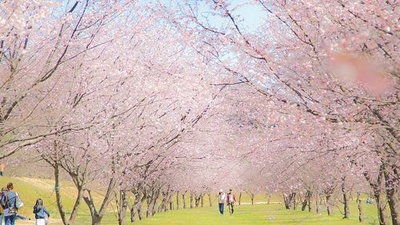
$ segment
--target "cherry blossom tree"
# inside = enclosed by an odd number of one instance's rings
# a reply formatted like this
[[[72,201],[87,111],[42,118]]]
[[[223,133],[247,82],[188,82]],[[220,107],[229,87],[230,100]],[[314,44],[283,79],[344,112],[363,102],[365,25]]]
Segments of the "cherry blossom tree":
[[[71,175],[78,189],[76,203],[69,219],[63,218],[64,224],[73,224],[82,196],[91,210],[94,225],[99,223],[106,207],[110,200],[110,195],[106,195],[100,213],[95,209],[91,196],[83,196],[83,191],[87,190],[87,183],[99,176],[98,165],[93,165],[103,157],[111,156],[103,165],[111,165],[110,193],[115,187],[114,174],[119,159],[130,154],[134,156],[153,149],[166,151],[186,129],[177,125],[176,121],[183,121],[182,125],[195,123],[200,119],[203,108],[199,107],[200,111],[188,108],[186,104],[181,104],[188,93],[176,81],[184,79],[183,66],[176,63],[188,53],[178,48],[163,49],[164,43],[159,41],[162,36],[153,36],[152,32],[159,32],[161,28],[160,24],[151,32],[149,26],[155,21],[143,16],[129,14],[130,1],[111,6],[103,3],[76,2],[72,4],[60,5],[49,1],[44,5],[31,5],[26,1],[27,11],[48,13],[38,19],[53,21],[47,27],[39,26],[40,21],[29,21],[35,29],[29,41],[38,45],[29,45],[25,42],[21,49],[12,49],[10,42],[17,42],[21,40],[2,40],[4,65],[10,68],[10,79],[5,81],[5,88],[17,83],[10,83],[16,75],[15,71],[21,71],[19,80],[36,70],[43,71],[38,78],[33,78],[26,91],[16,92],[15,101],[8,92],[2,100],[5,113],[3,118],[10,130],[4,129],[4,148],[7,144],[10,151],[5,156],[10,155],[20,148],[42,140],[40,154],[54,167],[57,187],[58,169],[61,168]],[[19,123],[8,118],[22,119],[22,126],[27,132],[19,131],[19,135],[26,133],[26,137],[13,137],[12,133],[17,133],[10,128]],[[35,63],[33,56],[41,57],[48,50],[49,58],[46,64]],[[16,4],[9,4],[12,19],[28,12],[13,11],[12,7],[16,8]],[[17,51],[32,53],[25,60],[11,58],[17,55]],[[135,29],[118,28],[114,25],[123,22]],[[26,62],[21,66],[24,70],[16,69],[16,61]],[[193,95],[200,95],[202,91],[199,84]],[[150,31],[139,37],[141,27]],[[37,101],[21,101],[32,95]],[[21,118],[17,106],[24,110]],[[134,128],[139,132],[126,133]],[[117,149],[126,149],[126,152],[118,152]],[[190,109],[194,114],[194,118],[189,119],[191,115]],[[54,48],[46,49],[46,43]],[[43,139],[56,134],[55,138]],[[62,7],[69,8],[62,13]],[[34,123],[27,120],[34,117]],[[129,151],[136,148],[137,153]],[[151,44],[147,40],[157,41]],[[58,201],[62,212],[62,203]],[[128,56],[131,51],[137,52]],[[116,17],[121,14],[126,17]],[[10,30],[16,29],[10,25]],[[124,15],[122,9],[127,10]],[[167,68],[163,63],[169,64]],[[56,147],[52,148],[54,141]]]
[[[1,85],[2,90],[1,105],[1,144],[3,157],[11,155],[22,148],[30,145],[47,136],[68,131],[72,127],[55,128],[54,124],[65,112],[63,103],[50,103],[54,91],[61,88],[63,80],[61,78],[74,75],[85,69],[82,65],[75,62],[88,53],[112,40],[105,37],[100,41],[96,39],[106,30],[105,25],[112,18],[112,14],[121,6],[130,2],[101,8],[101,3],[94,5],[89,5],[89,1],[80,2],[58,3],[51,1],[34,2],[30,1],[14,2],[6,1],[1,7],[2,22],[0,42],[1,50],[1,64],[2,68]],[[80,96],[70,96],[69,107],[79,103]],[[55,117],[51,124],[47,123],[47,115]],[[43,114],[43,108],[51,108],[55,110],[44,110],[47,114]],[[65,73],[66,69],[73,73]]]
[[[398,17],[398,6],[392,0],[381,3],[369,1],[244,1],[240,3],[225,1],[149,1],[145,3],[133,1],[49,1],[17,3],[5,1],[0,8],[0,74],[0,158],[9,157],[23,149],[37,153],[53,167],[58,205],[64,224],[73,224],[83,198],[90,211],[93,224],[100,224],[107,207],[113,199],[117,202],[118,223],[124,225],[130,192],[134,195],[130,218],[142,217],[142,203],[147,202],[146,216],[166,209],[174,192],[179,196],[190,195],[192,207],[200,205],[204,196],[221,188],[254,191],[263,187],[283,194],[287,208],[295,208],[302,201],[303,207],[310,206],[311,196],[323,195],[330,212],[338,193],[343,204],[344,217],[348,217],[348,196],[354,187],[364,191],[367,184],[377,200],[380,224],[385,224],[382,206],[382,192],[387,196],[393,225],[399,222],[399,159],[399,92]],[[60,171],[66,172],[74,183],[78,192],[73,210],[68,219],[64,211],[59,187]],[[102,201],[95,200],[90,188],[94,181],[107,187]],[[249,27],[245,10],[251,7],[261,16],[257,27]],[[100,208],[94,202],[101,202]]]
[[[398,154],[396,150],[399,142],[396,127],[398,127],[398,63],[399,59],[396,53],[396,46],[399,41],[395,23],[397,10],[395,3],[390,1],[383,4],[371,2],[336,1],[332,2],[288,1],[250,1],[242,5],[220,1],[212,1],[209,5],[198,2],[190,3],[182,10],[186,16],[184,22],[193,22],[192,32],[198,32],[198,40],[202,40],[204,44],[199,49],[211,49],[207,53],[210,58],[214,57],[216,63],[225,68],[232,78],[247,83],[264,95],[266,99],[294,111],[297,119],[307,122],[309,116],[329,126],[331,138],[338,137],[344,140],[351,133],[357,134],[360,144],[366,131],[381,138],[381,146],[378,151],[386,172],[386,192],[391,210],[392,224],[397,224],[399,216],[397,208],[398,200],[395,193],[398,193]],[[248,4],[256,4],[263,13],[263,20],[257,32],[253,32],[246,27],[244,15],[240,14],[240,8]],[[322,147],[326,151],[331,151],[330,145],[337,146],[331,150],[344,157],[341,152],[357,145],[334,144],[334,140],[325,147],[318,142],[309,149]],[[222,22],[214,24],[202,16],[207,13]],[[348,161],[356,160],[359,155],[355,154]]]

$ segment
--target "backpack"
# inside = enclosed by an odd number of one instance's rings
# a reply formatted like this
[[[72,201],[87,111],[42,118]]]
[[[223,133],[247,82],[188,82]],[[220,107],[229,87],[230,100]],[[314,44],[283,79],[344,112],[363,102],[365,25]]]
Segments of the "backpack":
[[[2,201],[4,194],[2,191],[0,194],[0,204],[1,202],[0,206],[1,204],[0,211],[0,215],[4,214],[4,210],[5,208],[3,206]]]
[[[8,201],[7,192],[2,191],[0,194],[1,198],[0,196],[0,202],[1,206],[0,209],[2,211],[7,208]]]

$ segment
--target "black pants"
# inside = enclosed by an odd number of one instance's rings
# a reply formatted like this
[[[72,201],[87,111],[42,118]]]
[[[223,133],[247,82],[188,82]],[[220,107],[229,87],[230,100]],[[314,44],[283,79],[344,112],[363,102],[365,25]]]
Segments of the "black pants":
[[[232,214],[233,214],[234,210],[234,203],[233,202],[226,204],[228,205],[229,213]]]

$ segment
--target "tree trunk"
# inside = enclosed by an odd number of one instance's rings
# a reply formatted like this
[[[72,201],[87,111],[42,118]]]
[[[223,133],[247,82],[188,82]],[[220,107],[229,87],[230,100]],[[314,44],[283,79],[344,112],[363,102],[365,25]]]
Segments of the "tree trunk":
[[[330,194],[326,194],[326,202],[327,212],[328,216],[331,216],[332,214],[331,197],[331,196]]]
[[[209,205],[211,207],[212,207],[212,203],[211,194],[210,193],[206,194],[208,195]]]
[[[346,189],[345,184],[346,177],[342,177],[341,189],[343,198],[343,208],[344,212],[343,213],[343,218],[346,219],[344,218],[348,219],[350,215],[349,206],[349,200],[348,193]]]
[[[272,197],[272,194],[268,194],[267,197],[267,205],[269,205]]]
[[[169,186],[168,186],[166,190],[161,191],[162,199],[162,201],[159,207],[158,208],[158,212],[165,212],[168,210],[168,206],[169,204],[171,209],[172,205],[168,203],[171,203],[171,196],[172,198],[171,192],[172,192]]]
[[[117,207],[117,214],[118,224],[121,225],[125,225],[126,223],[126,216],[127,208],[128,204],[126,196],[126,191],[124,190],[120,190],[119,193],[119,199],[117,195],[116,197],[117,201],[116,203]]]
[[[132,194],[133,192],[135,199],[134,197],[134,202],[131,208],[131,213],[130,218],[131,216],[131,222],[134,222],[136,219],[141,220],[142,218],[141,212],[142,206],[143,201],[145,197],[142,197],[141,189],[140,191],[138,187],[135,191],[135,189],[132,190]]]
[[[186,207],[185,195],[186,191],[182,194],[182,198],[183,208],[184,210]]]
[[[189,197],[190,204],[190,208],[193,208],[193,199],[194,201],[193,197],[193,193],[191,191]]]
[[[297,200],[296,196],[297,198],[297,194],[296,193],[292,193],[294,194],[293,200],[292,198],[293,204],[293,210],[296,210],[297,208],[297,204],[298,204],[296,200]]]
[[[384,204],[385,205],[382,201],[381,193],[380,189],[378,190],[374,190],[374,198],[375,198],[378,215],[379,225],[387,225],[386,218],[385,208]]]
[[[385,167],[383,162],[382,162],[379,168],[379,172],[377,178],[373,181],[371,176],[370,175],[367,171],[363,172],[363,174],[372,189],[374,197],[376,202],[378,218],[379,222],[380,225],[386,225],[386,221],[385,208],[384,204],[382,201],[381,192],[382,194],[381,186],[383,177],[384,169]]]
[[[290,195],[284,194],[284,200],[285,208],[287,209],[291,209],[292,207],[295,208],[295,205],[296,201],[295,203],[296,193],[294,192],[293,192],[289,194]]]
[[[77,189],[77,196],[72,210],[69,219],[67,219],[67,217],[62,201],[60,189],[60,170],[62,167],[59,154],[62,149],[60,148],[62,148],[57,141],[54,141],[54,159],[42,158],[47,162],[53,167],[54,171],[54,177],[55,185],[54,189],[56,198],[57,207],[63,224],[66,225],[73,225],[75,221],[79,208],[82,195],[82,187],[79,182],[80,181],[75,179],[77,178],[72,176],[70,173],[72,179],[74,180],[74,183]]]
[[[345,192],[343,194],[343,205],[344,213],[343,217],[344,219],[348,219],[350,215],[349,205],[348,194],[349,193]]]
[[[360,200],[358,200],[358,207],[359,215],[358,219],[359,217],[359,222],[363,222],[363,216],[362,201]]]
[[[64,225],[66,225],[67,224],[66,213],[65,213],[61,198],[60,188],[59,171],[59,166],[57,163],[53,163],[55,164],[52,164],[54,169],[55,183],[54,192],[55,190],[56,199],[58,210],[60,214],[61,219]]]
[[[83,188],[81,185],[77,185],[79,186],[76,186],[78,192],[75,201],[73,208],[68,221],[67,221],[66,225],[73,225],[77,216],[80,207],[82,196],[83,196],[82,192]]]
[[[239,196],[238,204],[241,205],[242,191],[241,193],[240,191]]]
[[[333,211],[333,207],[334,205],[332,199],[331,200],[332,194],[333,194],[336,187],[337,186],[333,184],[329,186],[325,189],[324,193],[325,191],[325,196],[327,212],[328,216],[332,215]]]
[[[147,195],[147,206],[146,217],[153,217],[156,212],[156,207],[157,201],[160,195],[160,187],[156,186],[158,185],[153,185],[153,187],[151,187],[150,194]]]
[[[176,208],[178,211],[180,207],[179,200],[179,196],[180,194],[178,190],[176,193]]]
[[[392,175],[389,174],[389,171],[385,170],[384,171],[385,182],[386,194],[391,215],[392,224],[395,225],[399,225],[400,223],[400,202],[399,179],[394,180],[397,176],[396,171],[395,169],[391,171],[395,173]]]
[[[310,190],[307,190],[305,196],[303,203],[302,201],[302,206],[301,210],[304,211],[305,211],[306,207],[308,206],[309,211],[311,211],[311,205],[310,207],[311,203],[310,204],[311,200],[311,197],[312,195]]]
[[[194,194],[195,207],[197,208],[198,207],[201,205],[202,195],[203,194],[196,195],[198,194]]]
[[[91,214],[92,220],[92,225],[100,225],[102,219],[106,212],[106,210],[108,206],[112,199],[112,193],[114,192],[116,185],[115,179],[111,178],[108,185],[106,193],[103,198],[102,204],[99,210],[100,211],[97,211],[95,206],[93,196],[92,198],[91,191],[87,189],[86,188],[87,193],[88,194],[82,197],[89,208]],[[127,206],[126,206],[126,200],[123,200],[125,203],[121,203],[124,205],[125,204],[124,209],[126,211]]]
[[[315,198],[316,209],[316,213],[319,214],[319,197],[320,197],[318,192],[317,191]]]

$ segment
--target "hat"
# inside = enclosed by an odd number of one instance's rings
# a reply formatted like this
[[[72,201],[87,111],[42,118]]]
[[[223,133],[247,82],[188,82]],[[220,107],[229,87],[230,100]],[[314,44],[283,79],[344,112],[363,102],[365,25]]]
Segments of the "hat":
[[[220,192],[223,192],[223,189],[220,189]]]

